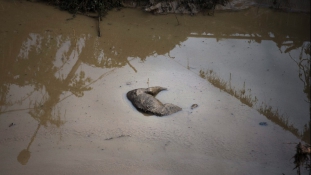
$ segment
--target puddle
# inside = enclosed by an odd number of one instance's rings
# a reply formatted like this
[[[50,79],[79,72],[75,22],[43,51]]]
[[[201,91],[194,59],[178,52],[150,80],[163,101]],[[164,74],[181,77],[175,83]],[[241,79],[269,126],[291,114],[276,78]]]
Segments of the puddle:
[[[0,174],[21,174],[87,174],[159,174],[250,174],[292,174],[294,166],[292,158],[295,152],[295,144],[302,140],[310,143],[309,105],[310,101],[310,82],[308,78],[310,70],[310,16],[306,14],[277,12],[264,8],[253,8],[237,12],[216,12],[214,17],[199,14],[193,17],[186,15],[152,15],[138,10],[126,9],[119,11],[111,11],[101,22],[101,38],[97,37],[96,21],[89,17],[78,16],[73,20],[67,20],[71,15],[49,6],[25,1],[16,2],[0,1],[0,11],[0,74],[0,153],[3,157],[3,162],[0,166]],[[125,94],[130,90],[150,86],[162,86],[169,89],[158,94],[157,98],[164,103],[173,103],[184,109],[176,114],[164,117],[156,117],[139,113],[126,98]],[[196,103],[198,107],[190,109]]]

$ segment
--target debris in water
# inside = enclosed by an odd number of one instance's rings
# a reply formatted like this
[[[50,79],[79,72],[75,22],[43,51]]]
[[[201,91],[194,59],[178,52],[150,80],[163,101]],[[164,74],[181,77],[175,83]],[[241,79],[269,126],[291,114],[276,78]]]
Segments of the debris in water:
[[[122,135],[124,134],[118,136],[116,137],[112,137],[104,139],[106,140],[111,140],[115,138],[127,137],[131,137],[131,135]]]
[[[197,108],[198,106],[198,104],[193,104],[191,107],[191,109]]]
[[[15,125],[17,124],[14,123],[12,123],[8,126],[11,127]]]
[[[268,124],[265,122],[260,122],[259,125],[263,126],[267,126]]]

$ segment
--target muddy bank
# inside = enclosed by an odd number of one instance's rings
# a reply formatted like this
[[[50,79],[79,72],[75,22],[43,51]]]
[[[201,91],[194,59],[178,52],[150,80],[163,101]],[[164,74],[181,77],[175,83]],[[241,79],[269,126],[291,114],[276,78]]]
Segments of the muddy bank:
[[[214,15],[215,10],[218,11],[235,11],[247,9],[253,6],[260,7],[266,7],[271,9],[284,11],[291,12],[309,12],[310,2],[306,0],[291,1],[279,0],[208,0],[204,1],[198,0],[190,0],[192,1],[184,0],[165,1],[159,0],[121,0],[99,1],[85,1],[81,0],[76,2],[66,1],[62,1],[46,0],[44,1],[59,7],[60,9],[68,11],[73,14],[82,14],[94,18],[98,18],[101,22],[101,16],[104,16],[109,11],[114,8],[116,8],[119,10],[124,7],[129,8],[135,8],[140,9],[146,12],[150,12],[154,14],[167,14],[171,13],[178,14],[188,14],[193,15],[202,12],[203,14]],[[94,16],[94,12],[98,16]]]

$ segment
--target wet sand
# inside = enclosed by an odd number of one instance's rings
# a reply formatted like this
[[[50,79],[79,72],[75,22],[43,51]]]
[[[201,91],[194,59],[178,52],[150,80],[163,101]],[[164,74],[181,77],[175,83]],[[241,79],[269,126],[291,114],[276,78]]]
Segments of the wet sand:
[[[299,135],[309,120],[307,94],[303,92],[304,84],[299,77],[299,68],[294,61],[299,61],[301,50],[309,43],[310,29],[299,26],[310,26],[309,15],[281,13],[274,16],[269,16],[272,12],[268,9],[251,9],[238,12],[216,12],[215,17],[201,16],[177,16],[181,24],[177,25],[175,15],[156,16],[133,9],[124,9],[110,12],[101,23],[102,38],[97,38],[96,21],[84,16],[78,16],[72,20],[65,20],[73,16],[47,5],[22,1],[11,2],[0,0],[0,69],[1,73],[0,106],[0,153],[2,160],[0,167],[0,174],[157,174],[272,174],[295,174],[292,156],[295,154],[295,144],[308,135]],[[162,86],[169,89],[158,94],[156,98],[165,103],[174,103],[184,110],[169,116],[159,117],[139,113],[126,98],[126,94],[129,90],[150,86]],[[281,114],[289,118],[287,124],[282,120],[273,120],[258,111],[261,104],[271,106]],[[245,95],[234,96],[226,91],[226,87],[221,86],[207,78],[212,69],[214,79],[224,80],[234,90],[247,90]],[[248,95],[258,100],[251,106],[241,100]],[[310,58],[310,54],[302,53],[302,58]],[[198,104],[197,108],[191,109],[191,104]],[[243,18],[243,16],[255,16],[252,18]],[[286,52],[289,47],[295,48]],[[259,125],[264,121],[267,125]]]

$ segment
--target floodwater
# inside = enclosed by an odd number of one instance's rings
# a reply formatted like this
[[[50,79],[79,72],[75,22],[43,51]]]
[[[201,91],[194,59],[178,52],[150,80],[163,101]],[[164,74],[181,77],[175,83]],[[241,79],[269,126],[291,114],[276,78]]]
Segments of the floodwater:
[[[280,12],[264,8],[252,8],[236,12],[216,12],[214,17],[199,14],[193,17],[186,15],[152,15],[136,9],[125,9],[109,12],[100,24],[101,37],[97,37],[97,21],[83,15],[67,21],[72,15],[47,5],[22,1],[12,1],[0,0],[0,153],[1,157],[0,174],[180,174],[295,174],[293,159],[297,142],[310,142],[309,106],[310,102],[310,14]],[[162,86],[169,89],[158,94],[157,98],[165,103],[172,103],[184,109],[170,116],[160,117],[145,115],[137,111],[126,98],[125,94],[132,89],[150,86]],[[197,108],[191,109],[191,104],[198,104]]]

